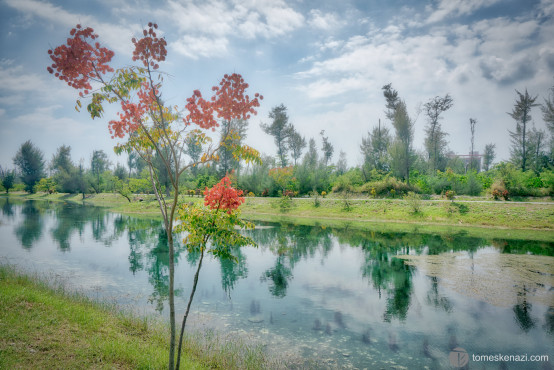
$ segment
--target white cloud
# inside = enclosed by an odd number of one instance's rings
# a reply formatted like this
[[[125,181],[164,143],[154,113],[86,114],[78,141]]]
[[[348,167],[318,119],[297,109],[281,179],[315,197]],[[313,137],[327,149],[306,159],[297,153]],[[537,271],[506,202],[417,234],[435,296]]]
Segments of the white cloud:
[[[132,45],[130,41],[134,33],[140,32],[141,28],[137,25],[126,26],[124,25],[116,25],[99,21],[95,17],[83,14],[72,13],[58,6],[52,5],[51,3],[34,0],[5,0],[6,4],[30,17],[40,18],[55,24],[61,24],[69,29],[79,23],[85,26],[92,27],[100,36],[101,42],[106,43],[117,52],[124,53],[130,55],[132,51]]]
[[[500,1],[501,0],[440,0],[437,7],[427,19],[427,23],[433,23],[445,20],[446,18],[470,14],[478,9],[490,6]]]
[[[197,37],[185,35],[177,41],[170,44],[171,47],[177,52],[192,59],[199,59],[199,57],[209,58],[212,57],[220,57],[226,55],[228,51],[228,40],[225,38],[210,38],[203,36],[197,36]]]
[[[332,13],[324,13],[319,10],[315,9],[310,11],[310,18],[308,22],[309,25],[314,28],[327,31],[333,30],[342,26],[342,22],[341,22],[336,14]]]
[[[304,22],[304,17],[289,6],[283,1],[232,1],[214,0],[202,2],[198,1],[187,1],[169,0],[167,8],[158,9],[153,12],[158,16],[170,18],[175,25],[180,35],[172,45],[178,52],[187,57],[194,59],[201,57],[223,57],[227,55],[229,45],[232,39],[254,39],[259,37],[268,38],[280,37],[302,26]]]

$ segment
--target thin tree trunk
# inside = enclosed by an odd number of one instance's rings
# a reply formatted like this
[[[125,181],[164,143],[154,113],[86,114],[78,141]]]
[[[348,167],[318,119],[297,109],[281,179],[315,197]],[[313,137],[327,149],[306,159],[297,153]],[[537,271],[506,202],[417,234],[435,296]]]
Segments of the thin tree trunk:
[[[186,311],[184,315],[181,328],[178,348],[176,368],[178,370],[180,366],[180,361],[182,346],[184,332],[186,321],[188,317],[191,305],[197,286],[199,274],[201,268],[204,255],[204,249],[201,250],[201,255],[197,269],[195,274],[194,279],[192,290],[189,299]]]
[[[167,230],[169,254],[169,297],[170,319],[170,342],[169,365],[169,369],[172,370],[174,369],[175,340],[176,329],[175,320],[175,313],[174,290],[174,248],[172,230]]]

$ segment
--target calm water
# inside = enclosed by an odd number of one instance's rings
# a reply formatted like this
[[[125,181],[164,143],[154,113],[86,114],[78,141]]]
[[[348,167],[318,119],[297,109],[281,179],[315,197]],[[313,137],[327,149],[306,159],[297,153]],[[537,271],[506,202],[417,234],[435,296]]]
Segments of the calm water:
[[[498,307],[456,292],[438,277],[430,277],[393,256],[404,254],[424,254],[455,253],[464,258],[478,259],[484,255],[505,253],[554,255],[554,243],[503,240],[501,233],[495,241],[467,237],[460,233],[446,236],[406,233],[380,233],[346,228],[340,229],[264,223],[249,233],[259,244],[259,248],[248,247],[235,251],[239,264],[207,258],[203,267],[194,303],[192,320],[195,327],[213,327],[228,333],[238,333],[264,345],[270,352],[297,359],[316,359],[319,367],[390,368],[396,366],[437,369],[450,367],[449,354],[453,347],[463,347],[469,354],[550,355],[550,363],[512,362],[470,362],[470,368],[552,368],[554,356],[554,287],[545,285],[548,305],[526,301],[524,286],[513,306]],[[134,309],[141,314],[167,315],[168,262],[164,234],[159,222],[110,213],[98,208],[70,204],[35,201],[17,202],[0,197],[0,261],[22,266],[29,270],[53,273],[60,276],[69,286],[94,298],[110,300]],[[183,312],[198,256],[188,254],[183,247],[178,246],[176,274],[177,305]]]

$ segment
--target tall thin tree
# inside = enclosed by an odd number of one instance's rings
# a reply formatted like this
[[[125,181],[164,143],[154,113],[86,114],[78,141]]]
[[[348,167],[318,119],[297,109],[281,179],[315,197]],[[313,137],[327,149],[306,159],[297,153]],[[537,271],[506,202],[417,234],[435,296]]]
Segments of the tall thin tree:
[[[531,121],[531,111],[533,107],[538,106],[535,102],[538,97],[539,96],[531,97],[526,89],[524,94],[523,94],[516,90],[517,98],[512,111],[508,113],[516,122],[516,129],[513,131],[509,131],[512,141],[511,153],[512,161],[519,165],[524,173],[527,168],[527,163],[529,155],[528,148],[529,144],[528,129],[528,125]]]

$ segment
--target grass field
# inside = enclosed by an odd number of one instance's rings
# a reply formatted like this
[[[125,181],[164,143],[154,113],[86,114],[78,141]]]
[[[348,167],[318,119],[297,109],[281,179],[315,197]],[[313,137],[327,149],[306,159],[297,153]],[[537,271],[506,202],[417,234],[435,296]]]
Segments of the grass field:
[[[33,369],[81,369],[86,368],[127,369],[167,369],[169,334],[168,327],[159,322],[137,317],[119,310],[115,307],[94,302],[83,296],[66,292],[63,286],[44,276],[40,277],[23,274],[10,266],[0,265],[0,369],[28,368]],[[185,338],[182,364],[184,369],[244,369],[283,368],[287,365],[266,358],[261,348],[245,344],[238,338],[227,338],[197,333]]]
[[[414,205],[403,199],[363,199],[319,198],[320,204],[316,207],[314,199],[306,198],[283,202],[281,198],[246,198],[245,204],[241,206],[242,215],[250,220],[287,221],[302,224],[319,224],[338,227],[344,225],[370,229],[390,229],[394,231],[403,231],[435,232],[439,230],[464,229],[471,235],[480,236],[492,235],[499,229],[509,237],[534,240],[554,240],[554,202],[545,201],[541,202],[488,201],[478,198],[474,201],[467,197],[460,200],[449,201],[441,200],[428,200],[419,202],[419,211],[414,213]],[[108,208],[113,211],[135,215],[159,217],[158,203],[153,196],[134,196],[130,202],[118,194],[105,194],[89,195],[84,201],[89,204]],[[23,193],[11,195],[16,198],[83,202],[81,195],[56,194],[50,195],[40,194],[28,195]],[[182,196],[181,202],[201,202],[203,198]]]

